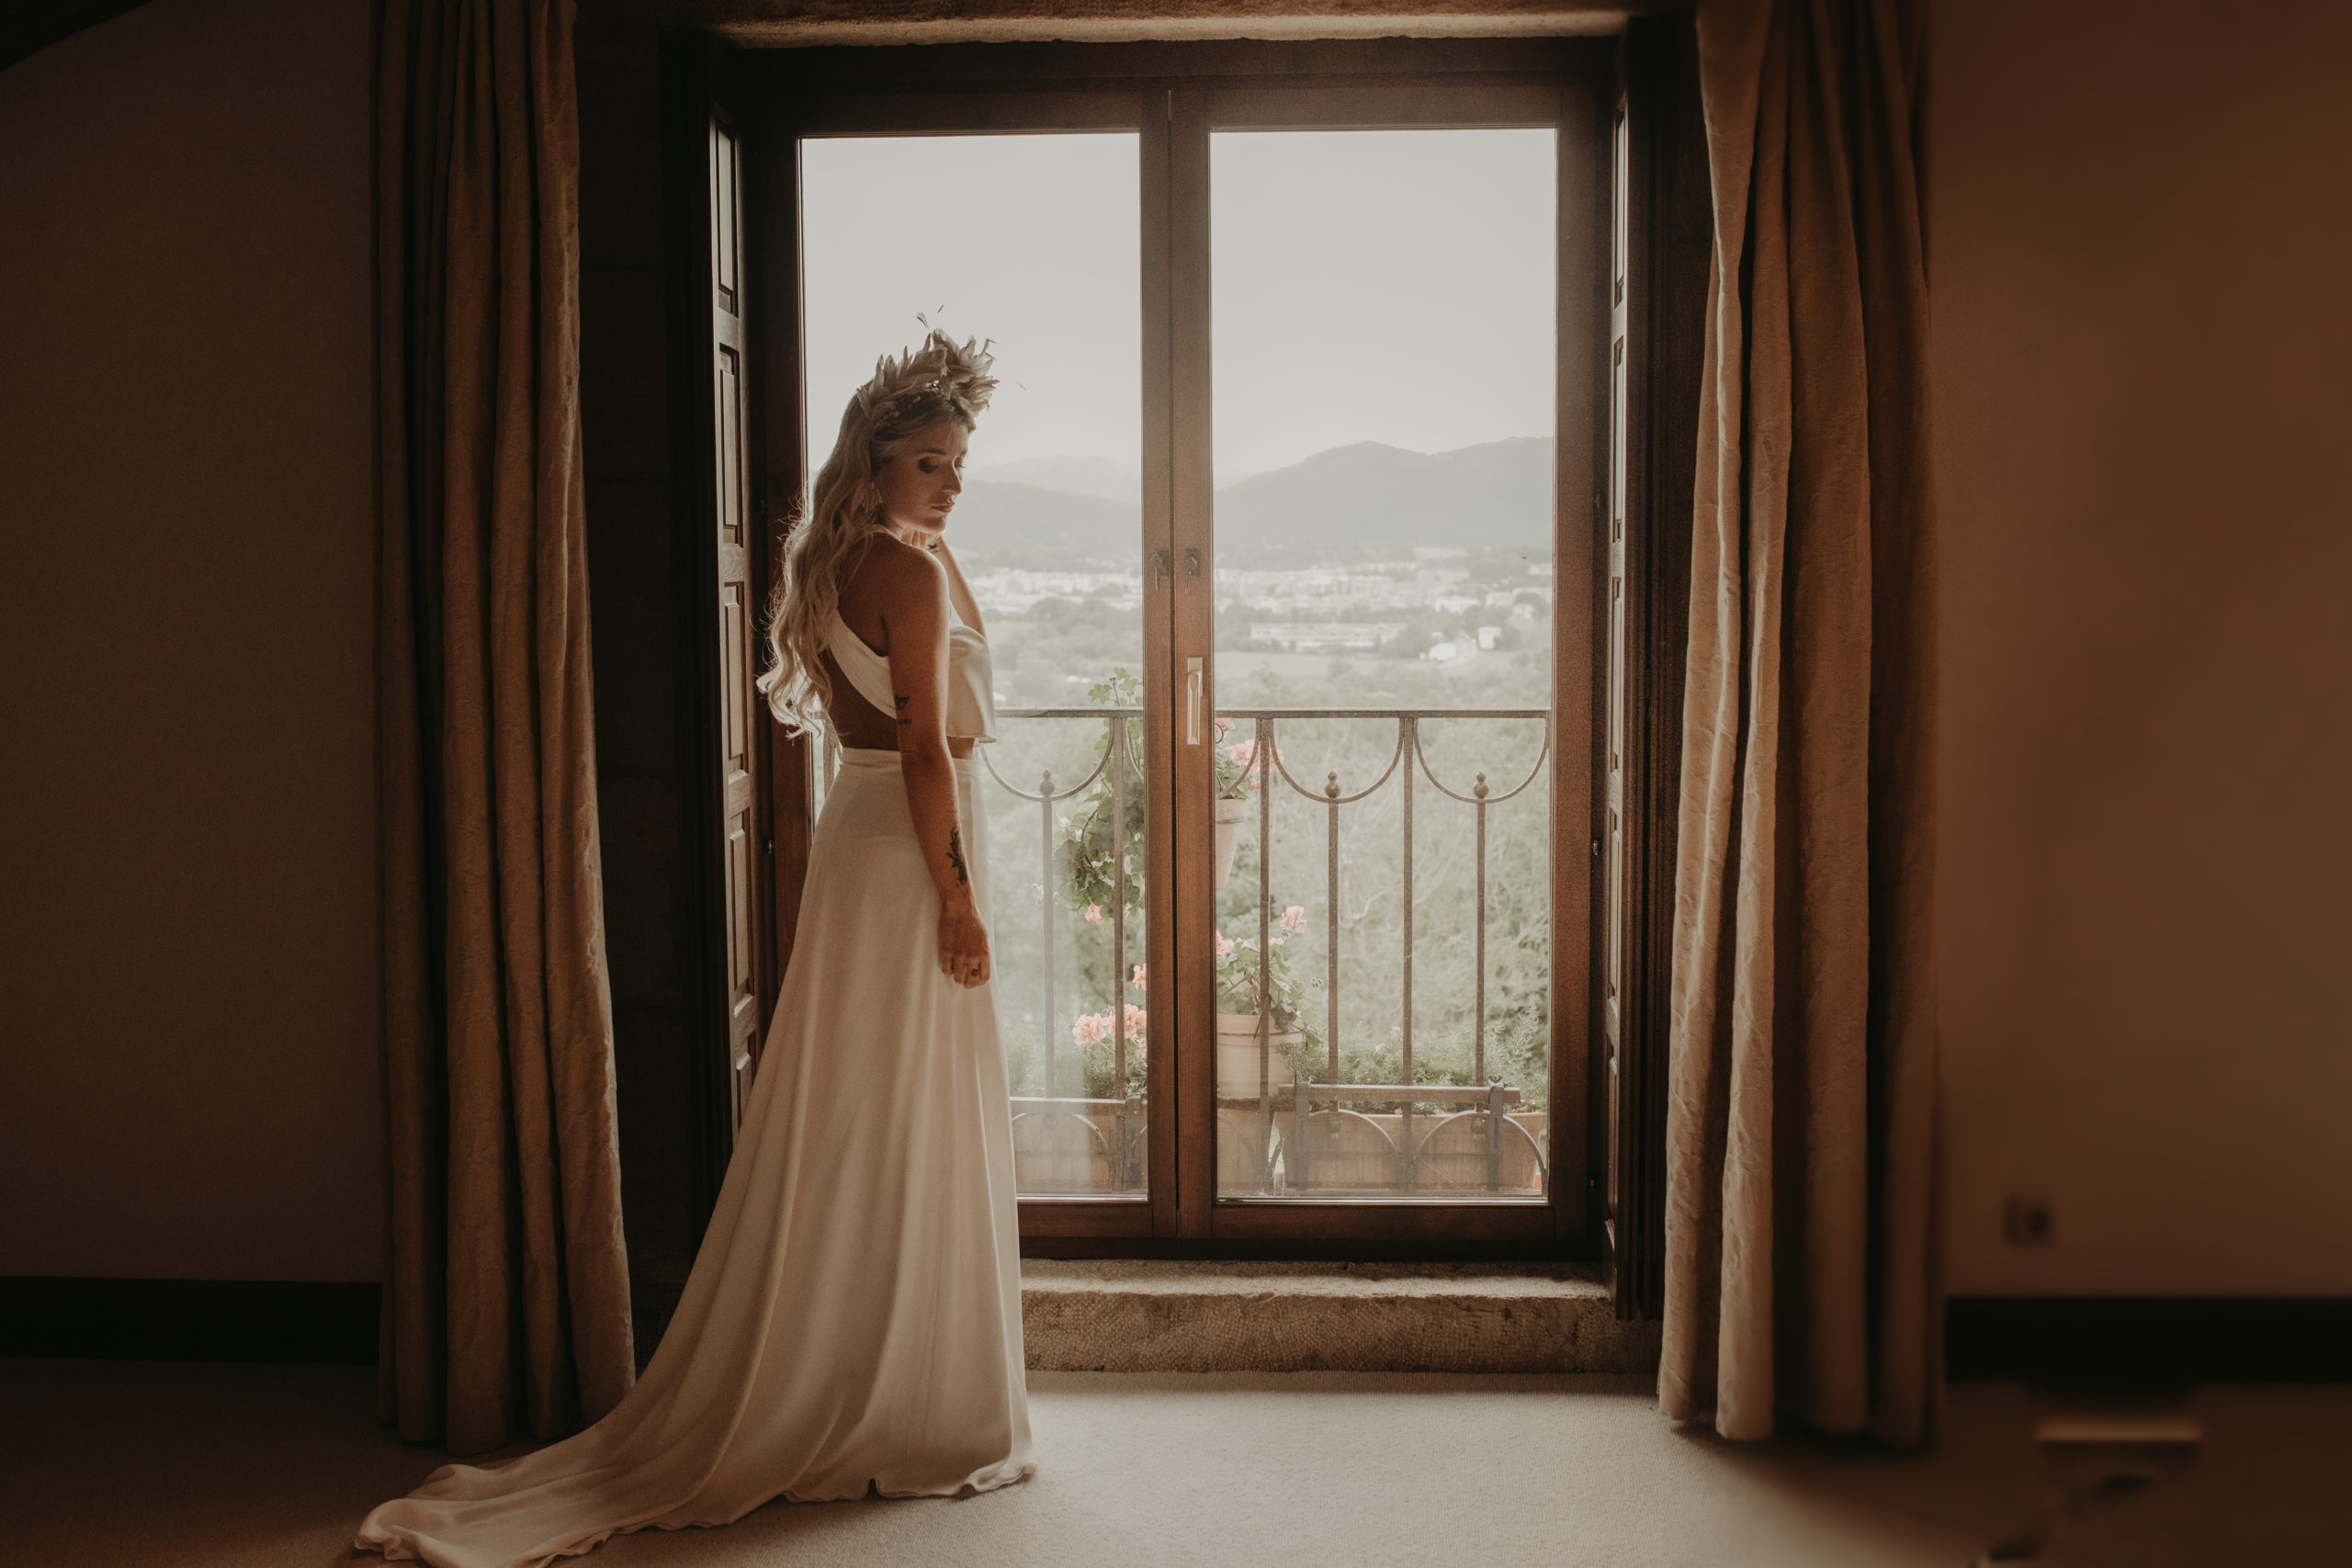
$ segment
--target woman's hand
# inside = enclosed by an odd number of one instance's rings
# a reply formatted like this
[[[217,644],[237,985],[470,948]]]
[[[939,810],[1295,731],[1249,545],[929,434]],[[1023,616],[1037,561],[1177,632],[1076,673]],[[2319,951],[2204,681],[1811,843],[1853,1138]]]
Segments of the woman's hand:
[[[990,977],[991,961],[987,932],[973,905],[967,900],[948,900],[943,908],[939,929],[940,963],[944,973],[959,984],[971,988],[986,984]]]

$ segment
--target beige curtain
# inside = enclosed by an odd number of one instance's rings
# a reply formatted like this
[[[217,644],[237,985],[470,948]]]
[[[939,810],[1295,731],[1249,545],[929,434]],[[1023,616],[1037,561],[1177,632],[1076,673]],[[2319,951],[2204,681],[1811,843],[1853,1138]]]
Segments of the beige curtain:
[[[1695,515],[1673,984],[1662,1409],[1742,1439],[1769,1436],[1779,1410],[1819,1429],[1915,1444],[1927,1431],[1934,1346],[1929,1252],[1936,1037],[1930,920],[1935,572],[1925,382],[1928,313],[1918,172],[1923,9],[1919,0],[1701,0],[1697,27],[1716,221]]]
[[[411,1440],[442,1438],[458,1454],[494,1449],[522,1428],[546,1438],[618,1403],[633,1377],[600,894],[578,395],[577,136],[569,5],[563,0],[380,0],[378,93],[381,923],[391,1245],[380,1373],[386,1414]]]

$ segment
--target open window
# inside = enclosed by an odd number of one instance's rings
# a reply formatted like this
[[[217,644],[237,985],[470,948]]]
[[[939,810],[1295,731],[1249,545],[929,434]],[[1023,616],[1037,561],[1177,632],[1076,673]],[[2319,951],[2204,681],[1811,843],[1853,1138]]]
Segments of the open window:
[[[1650,1199],[1640,1152],[1663,1080],[1660,1010],[1628,998],[1660,991],[1659,868],[1670,905],[1670,664],[1679,679],[1672,561],[1650,547],[1659,409],[1680,395],[1649,324],[1658,147],[1644,121],[1646,56],[1614,39],[1321,45],[1012,46],[699,52],[703,411],[710,459],[716,957],[726,1105],[738,1102],[788,950],[807,833],[830,773],[824,746],[787,742],[741,701],[767,570],[848,393],[930,313],[949,330],[997,338],[1005,385],[978,434],[952,539],[979,597],[997,656],[1001,742],[985,749],[1000,1004],[1012,1071],[1024,1245],[1035,1252],[1600,1257]]]

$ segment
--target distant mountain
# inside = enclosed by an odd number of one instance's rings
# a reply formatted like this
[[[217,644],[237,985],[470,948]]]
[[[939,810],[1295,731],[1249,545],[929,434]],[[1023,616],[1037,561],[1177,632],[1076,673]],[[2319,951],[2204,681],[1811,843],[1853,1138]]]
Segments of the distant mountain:
[[[1103,457],[1080,455],[1054,455],[972,468],[969,479],[992,484],[1016,484],[1133,503],[1137,498],[1142,476],[1136,467]]]
[[[1337,448],[1221,489],[1215,497],[1218,560],[1226,566],[1261,568],[1393,558],[1418,546],[1439,545],[1469,549],[1516,547],[1548,556],[1551,543],[1552,442],[1544,438],[1517,438],[1436,454],[1420,454],[1373,442]],[[1134,570],[1140,552],[1136,503],[1044,482],[1048,476],[1087,477],[1078,464],[1107,460],[1038,458],[968,479],[950,533],[961,554],[980,568]],[[1008,482],[1001,476],[1017,468],[1034,476],[1030,482]]]
[[[1438,454],[1416,453],[1374,442],[1327,450],[1293,466],[1256,476],[1217,492],[1216,518],[1220,559],[1228,565],[1279,566],[1396,557],[1418,546],[1440,545],[1471,549],[1513,547],[1550,551],[1553,443],[1532,437],[1494,442]]]
[[[948,536],[959,558],[977,570],[1007,567],[1033,570],[1136,570],[1141,559],[1137,506],[1132,501],[1122,502],[1028,484],[997,482],[976,478],[967,480],[949,525]]]

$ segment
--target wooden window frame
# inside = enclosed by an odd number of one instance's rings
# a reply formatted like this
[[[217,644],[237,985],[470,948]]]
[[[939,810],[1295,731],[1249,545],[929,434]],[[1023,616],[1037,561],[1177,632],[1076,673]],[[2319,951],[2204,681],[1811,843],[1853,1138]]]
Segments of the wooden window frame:
[[[1607,990],[1610,935],[1619,943],[1615,998],[1597,997],[1595,1101],[1604,1109],[1608,1158],[1600,1237],[1620,1316],[1655,1318],[1662,1314],[1668,1027],[1692,524],[1708,284],[1713,256],[1713,212],[1693,20],[1688,14],[1630,21],[1616,60],[1611,135],[1618,252],[1611,270],[1612,356],[1624,370],[1613,378],[1610,412],[1613,456],[1606,544],[1610,570],[1600,610],[1606,637],[1609,596],[1620,595],[1623,613],[1602,696],[1616,699],[1623,723],[1600,718],[1603,745],[1623,748],[1603,759],[1601,842],[1608,842],[1610,801],[1618,807],[1616,855],[1623,868],[1613,896],[1604,876],[1596,967]]]
[[[1542,1204],[1403,1200],[1216,1200],[1213,1163],[1177,1164],[1178,1138],[1154,1135],[1148,1199],[1023,1199],[1023,1253],[1034,1256],[1629,1259],[1618,1269],[1621,1308],[1652,1311],[1656,1171],[1662,1164],[1663,1017],[1680,705],[1679,536],[1658,516],[1674,503],[1674,400],[1697,384],[1696,348],[1660,304],[1688,299],[1687,246],[1653,243],[1667,165],[1687,165],[1680,128],[1645,109],[1679,103],[1669,83],[1687,54],[1688,21],[1634,24],[1625,38],[834,48],[730,51],[705,38],[673,41],[680,98],[749,127],[752,508],[770,534],[754,579],[763,594],[790,504],[803,486],[797,157],[785,154],[800,135],[1119,129],[1144,134],[1145,426],[1171,439],[1145,457],[1145,552],[1206,545],[1210,475],[1180,470],[1178,454],[1207,448],[1178,427],[1208,419],[1206,245],[1154,247],[1152,226],[1206,220],[1206,128],[1526,124],[1547,105],[1592,127],[1586,158],[1563,138],[1560,216],[1624,231],[1635,325],[1611,324],[1612,267],[1598,256],[1583,298],[1563,266],[1555,559],[1584,563],[1595,602],[1559,609],[1555,657],[1593,703],[1555,709],[1555,762],[1592,807],[1590,857],[1572,818],[1555,819],[1555,1112],[1573,1095],[1573,1141],[1555,1135],[1552,1197]],[[766,1008],[788,960],[811,824],[805,750],[763,726],[772,958],[763,963]],[[1623,895],[1612,905],[1598,855],[1606,833],[1608,691],[1622,688],[1640,709],[1641,764],[1624,775],[1638,798]],[[1155,1053],[1150,1090],[1196,1147],[1210,1146],[1212,1052],[1176,1052],[1197,1082],[1174,1083],[1175,1061]],[[1160,898],[1199,897],[1207,886],[1207,824],[1180,824],[1151,871]],[[1206,763],[1173,755],[1170,694],[1157,679],[1147,695],[1152,812],[1170,820],[1175,767]],[[1209,649],[1212,594],[1174,582],[1148,664],[1172,669],[1170,637]],[[1604,1059],[1600,976],[1611,922],[1625,927],[1626,985],[1640,991],[1614,1033],[1617,1072]],[[1637,604],[1618,663],[1607,664],[1611,581]],[[1172,974],[1174,922],[1163,907],[1149,920],[1148,962]],[[1611,557],[1611,496],[1623,494],[1632,520]],[[1687,536],[1690,445],[1680,444],[1680,536]],[[1612,342],[1634,356],[1613,397],[1608,352]],[[724,1166],[732,1119],[714,1130],[713,1187]],[[1622,164],[1609,151],[1630,104],[1633,141]],[[687,124],[673,139],[681,159],[694,157]],[[1167,105],[1157,136],[1143,100]],[[717,497],[707,484],[697,500],[705,521]],[[681,339],[707,352],[709,329]],[[1609,472],[1611,428],[1623,458]]]

